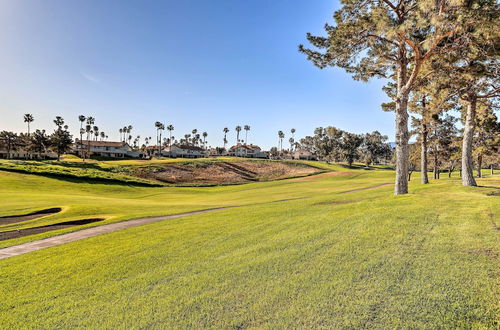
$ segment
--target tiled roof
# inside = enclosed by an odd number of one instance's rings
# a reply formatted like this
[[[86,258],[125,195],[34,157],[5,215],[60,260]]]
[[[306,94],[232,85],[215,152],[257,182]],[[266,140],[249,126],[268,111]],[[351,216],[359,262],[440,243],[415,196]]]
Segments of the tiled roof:
[[[185,150],[189,150],[200,151],[204,151],[204,149],[196,146],[188,145],[178,145],[174,144],[176,145],[172,145],[172,147],[176,147]]]
[[[230,150],[234,150],[240,148],[244,148],[250,150],[260,150],[260,147],[250,144],[251,145],[239,144],[234,146],[233,145],[230,149]]]

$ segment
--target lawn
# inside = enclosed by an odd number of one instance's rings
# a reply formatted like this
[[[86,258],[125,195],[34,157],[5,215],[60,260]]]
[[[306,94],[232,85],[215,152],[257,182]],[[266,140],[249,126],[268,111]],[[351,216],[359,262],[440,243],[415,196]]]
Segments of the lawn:
[[[467,188],[460,186],[457,176],[434,181],[426,187],[418,183],[418,173],[414,174],[409,195],[393,197],[391,186],[355,191],[392,182],[394,173],[389,170],[348,169],[335,165],[322,164],[333,172],[305,178],[233,186],[194,188],[164,187],[159,188],[85,182],[0,171],[1,215],[20,214],[41,208],[63,207],[62,213],[13,225],[0,227],[0,231],[87,217],[107,217],[105,223],[144,216],[170,214],[223,206],[240,206],[236,208],[136,227],[7,259],[0,260],[0,287],[3,299],[0,305],[0,328],[38,327],[43,328],[87,327],[92,328],[256,328],[362,328],[498,328],[499,253],[500,176],[488,176],[478,181],[485,187]],[[52,232],[1,243],[5,246],[56,234]]]

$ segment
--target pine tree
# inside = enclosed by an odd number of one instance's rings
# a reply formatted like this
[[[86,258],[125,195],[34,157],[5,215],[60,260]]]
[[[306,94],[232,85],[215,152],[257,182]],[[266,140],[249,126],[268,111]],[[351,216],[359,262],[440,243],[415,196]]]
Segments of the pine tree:
[[[352,74],[354,79],[366,81],[375,77],[390,79],[396,87],[394,98],[396,118],[396,178],[395,195],[408,193],[408,163],[409,159],[408,142],[409,138],[408,123],[408,102],[410,93],[415,89],[422,67],[437,54],[442,54],[460,45],[460,36],[464,35],[465,26],[460,21],[462,5],[450,4],[444,0],[398,0],[393,2],[389,0],[376,1],[372,0],[343,0],[341,9],[334,13],[335,26],[325,24],[326,37],[307,35],[307,39],[317,49],[308,49],[300,44],[299,48],[317,67],[338,66]]]

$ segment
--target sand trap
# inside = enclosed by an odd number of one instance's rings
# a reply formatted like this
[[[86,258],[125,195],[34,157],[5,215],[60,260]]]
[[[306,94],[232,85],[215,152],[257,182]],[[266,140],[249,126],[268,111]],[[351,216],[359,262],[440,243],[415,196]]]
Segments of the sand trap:
[[[36,227],[17,230],[13,230],[4,232],[0,232],[0,241],[2,241],[32,235],[61,229],[78,226],[101,221],[105,220],[102,218],[94,218],[92,219],[87,219],[70,221],[64,222],[43,226]]]
[[[30,220],[58,213],[62,211],[62,209],[60,208],[49,208],[51,209],[47,209],[34,212],[22,215],[14,216],[6,216],[0,217],[0,225],[3,225],[16,223]]]

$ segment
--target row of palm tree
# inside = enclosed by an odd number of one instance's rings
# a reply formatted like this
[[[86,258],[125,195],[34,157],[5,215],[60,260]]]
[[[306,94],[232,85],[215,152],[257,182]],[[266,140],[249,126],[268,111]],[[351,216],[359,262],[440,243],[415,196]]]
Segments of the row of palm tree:
[[[235,128],[235,130],[237,134],[236,145],[243,143],[246,145],[248,140],[248,133],[251,129],[250,125],[245,125],[243,126],[243,130],[245,130],[245,140],[241,139],[240,141],[240,132],[242,131],[242,127],[238,124]],[[224,148],[225,149],[228,142],[227,137],[227,133],[229,133],[229,128],[225,127],[223,129],[224,136],[223,140]]]
[[[160,155],[162,146],[170,147],[175,143],[179,143],[187,145],[199,146],[207,149],[207,144],[206,140],[208,133],[204,132],[200,135],[197,129],[193,129],[191,134],[185,134],[183,139],[177,141],[172,134],[174,127],[172,124],[165,126],[162,122],[158,121],[154,123],[156,130],[156,147]],[[80,141],[83,141],[83,135],[87,134],[88,148],[90,148],[90,140],[98,141],[99,137],[101,141],[108,140],[108,135],[104,132],[99,130],[99,126],[95,126],[95,117],[81,115],[78,117],[80,124]],[[137,149],[140,143],[140,137],[139,135],[134,138],[133,143],[131,143],[133,138],[131,133],[133,126],[129,125],[119,129],[120,137],[120,141],[125,142]],[[236,134],[236,144],[244,143],[246,145],[248,141],[248,133],[251,129],[250,125],[239,126],[238,124],[235,128]],[[27,123],[27,129],[28,137],[30,134],[30,125],[34,120],[33,114],[24,114],[24,122]],[[285,136],[284,132],[280,130],[278,133],[279,140],[278,145],[281,151],[283,151],[283,140]],[[228,127],[224,127],[223,130],[224,135],[223,140],[224,150],[228,144],[227,135],[230,131]],[[295,144],[294,135],[296,131],[293,127],[290,131],[293,136],[289,139],[290,147],[291,152]],[[145,137],[145,147],[150,145],[152,140],[151,137]],[[162,134],[165,129],[169,132],[169,138],[162,139]],[[243,129],[245,132],[245,139],[240,139],[240,134]]]
[[[297,129],[293,128],[290,131],[292,136],[291,136],[289,140],[288,140],[290,144],[290,152],[292,152],[294,147],[295,146],[296,146],[294,137],[296,130]],[[283,131],[279,130],[278,132],[278,136],[279,140],[278,145],[281,153],[283,150],[283,140],[285,137],[285,135]]]

